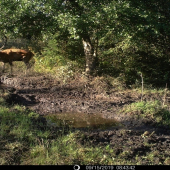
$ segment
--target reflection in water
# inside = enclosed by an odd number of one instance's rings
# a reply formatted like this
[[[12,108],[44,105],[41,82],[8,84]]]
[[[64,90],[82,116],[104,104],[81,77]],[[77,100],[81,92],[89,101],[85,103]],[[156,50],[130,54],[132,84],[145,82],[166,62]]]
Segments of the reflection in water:
[[[102,114],[94,114],[76,113],[62,113],[60,114],[53,114],[46,116],[46,118],[51,120],[54,123],[56,123],[56,125],[61,126],[64,124],[68,125],[75,128],[83,128],[100,129],[105,129],[117,126],[121,126],[119,125],[121,124],[114,119],[110,119],[102,117]]]

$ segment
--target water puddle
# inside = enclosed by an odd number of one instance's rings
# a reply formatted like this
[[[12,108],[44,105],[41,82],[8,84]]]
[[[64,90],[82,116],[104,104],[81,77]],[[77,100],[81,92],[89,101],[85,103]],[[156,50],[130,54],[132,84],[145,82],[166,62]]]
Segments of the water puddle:
[[[47,120],[48,120],[57,126],[67,125],[71,127],[77,128],[81,128],[98,129],[107,129],[116,127],[120,127],[121,125],[119,122],[114,119],[103,118],[102,114],[93,114],[75,113],[62,113],[60,114],[51,114],[46,116]]]

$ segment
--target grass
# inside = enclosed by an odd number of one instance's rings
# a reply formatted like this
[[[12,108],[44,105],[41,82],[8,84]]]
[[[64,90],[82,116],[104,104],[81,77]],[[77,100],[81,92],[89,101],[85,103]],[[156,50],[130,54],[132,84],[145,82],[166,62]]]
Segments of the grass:
[[[12,107],[10,107],[6,106],[5,102],[4,102],[1,97],[0,108],[0,151],[1,149],[0,156],[0,164],[20,164],[22,158],[24,154],[25,156],[25,151],[28,152],[32,146],[36,146],[38,144],[37,141],[41,139],[46,140],[47,132],[49,131],[43,131],[38,129],[33,123],[33,122],[39,118],[39,116],[30,111],[29,111],[24,107],[16,105]]]
[[[140,118],[147,118],[154,121],[159,127],[160,124],[160,126],[164,125],[166,126],[170,126],[170,113],[169,108],[165,105],[163,106],[161,102],[157,100],[152,100],[154,101],[142,101],[133,103],[124,107],[121,111],[121,113],[131,113],[132,115],[136,115]]]

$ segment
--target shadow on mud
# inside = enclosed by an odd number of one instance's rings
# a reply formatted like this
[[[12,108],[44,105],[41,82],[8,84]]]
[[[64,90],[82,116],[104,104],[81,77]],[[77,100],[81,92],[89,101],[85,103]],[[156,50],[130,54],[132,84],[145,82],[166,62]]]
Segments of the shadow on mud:
[[[10,94],[10,98],[9,96],[6,100],[7,103],[11,105],[16,104],[18,104],[26,106],[32,106],[37,104],[38,102],[36,100],[34,95],[25,95],[23,98],[21,95],[15,94]]]

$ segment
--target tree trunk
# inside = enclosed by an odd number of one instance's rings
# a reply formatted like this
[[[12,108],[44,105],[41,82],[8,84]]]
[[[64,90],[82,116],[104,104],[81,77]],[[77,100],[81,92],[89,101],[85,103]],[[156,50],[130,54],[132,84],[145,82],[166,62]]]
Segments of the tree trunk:
[[[86,38],[82,38],[83,45],[84,49],[84,51],[86,59],[86,65],[85,72],[88,74],[92,74],[95,69],[96,63],[95,65],[95,61],[96,53],[94,52],[94,48],[91,42],[89,37],[84,37]]]

